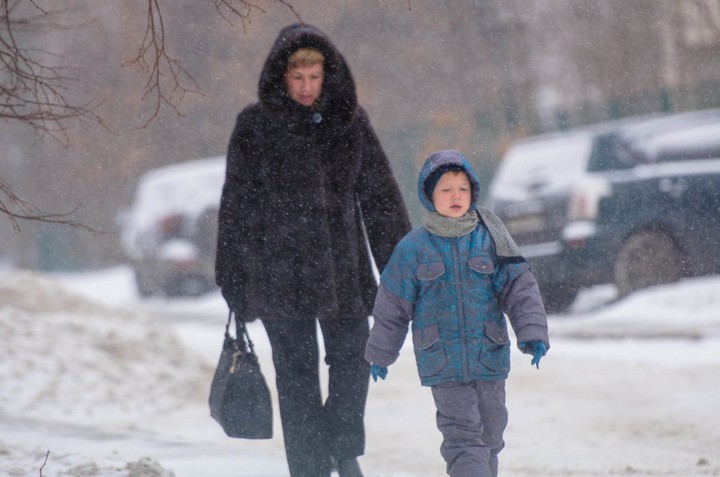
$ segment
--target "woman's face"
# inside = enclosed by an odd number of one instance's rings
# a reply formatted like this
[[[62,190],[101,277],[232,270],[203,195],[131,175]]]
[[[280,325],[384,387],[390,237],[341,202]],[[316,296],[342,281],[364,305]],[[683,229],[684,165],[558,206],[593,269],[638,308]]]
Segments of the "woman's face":
[[[287,91],[291,99],[304,106],[312,106],[319,97],[322,91],[323,77],[323,63],[318,63],[311,66],[300,66],[288,69],[286,73]]]

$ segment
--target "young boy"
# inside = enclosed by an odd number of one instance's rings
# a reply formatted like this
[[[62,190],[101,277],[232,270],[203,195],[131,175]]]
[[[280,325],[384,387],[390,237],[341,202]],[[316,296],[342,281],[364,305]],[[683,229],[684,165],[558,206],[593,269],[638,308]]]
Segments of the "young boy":
[[[499,219],[488,210],[477,206],[479,194],[479,179],[467,159],[458,151],[444,150],[433,153],[426,161],[420,173],[418,191],[421,203],[428,209],[424,225],[413,230],[401,240],[383,272],[373,312],[375,321],[364,353],[374,380],[386,378],[388,366],[396,361],[411,321],[413,343],[421,384],[431,387],[437,411],[437,425],[443,436],[441,453],[447,464],[447,473],[453,477],[495,477],[498,472],[498,454],[504,446],[503,435],[507,422],[507,409],[505,405],[505,382],[510,369],[510,344],[504,313],[508,315],[522,352],[533,355],[531,363],[537,366],[549,347],[547,320],[535,278],[511,237]]]

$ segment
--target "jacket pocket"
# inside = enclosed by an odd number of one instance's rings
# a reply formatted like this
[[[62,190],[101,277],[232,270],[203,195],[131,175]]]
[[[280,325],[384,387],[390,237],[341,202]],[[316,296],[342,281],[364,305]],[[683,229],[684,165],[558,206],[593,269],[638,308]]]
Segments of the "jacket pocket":
[[[412,336],[415,355],[419,373],[421,377],[431,376],[437,373],[445,367],[447,362],[445,350],[440,340],[438,325],[434,324],[419,329],[413,330]]]
[[[491,370],[498,372],[509,372],[510,368],[510,343],[506,325],[492,321],[485,324],[483,346],[479,356],[480,363]]]
[[[426,281],[433,280],[439,277],[445,273],[445,267],[443,262],[439,261],[437,262],[423,263],[419,264],[416,273],[417,278],[421,280]]]
[[[483,274],[492,274],[494,271],[494,264],[490,257],[486,256],[476,256],[470,258],[468,264],[471,269],[478,273]]]

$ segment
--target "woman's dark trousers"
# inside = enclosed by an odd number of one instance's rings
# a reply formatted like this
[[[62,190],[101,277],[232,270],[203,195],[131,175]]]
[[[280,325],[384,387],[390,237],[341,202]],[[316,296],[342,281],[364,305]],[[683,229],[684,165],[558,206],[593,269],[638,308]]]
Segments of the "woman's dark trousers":
[[[320,324],[325,350],[325,361],[329,367],[328,398],[323,404],[319,376],[319,350],[317,336],[316,320],[263,320],[272,349],[285,447],[291,477],[326,477],[330,475],[330,457],[340,460],[363,455],[365,441],[364,414],[369,382],[369,366],[363,357],[369,331],[368,319],[355,319],[321,320]]]

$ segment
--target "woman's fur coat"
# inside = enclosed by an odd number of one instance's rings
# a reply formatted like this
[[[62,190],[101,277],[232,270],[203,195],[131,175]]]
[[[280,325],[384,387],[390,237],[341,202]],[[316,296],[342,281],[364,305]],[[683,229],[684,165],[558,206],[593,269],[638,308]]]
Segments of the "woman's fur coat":
[[[303,319],[347,317],[366,318],[372,310],[376,288],[365,236],[379,271],[384,268],[396,244],[411,228],[400,192],[382,148],[365,112],[357,103],[354,81],[344,58],[323,33],[310,25],[293,25],[281,31],[266,61],[259,82],[259,102],[246,107],[238,116],[228,149],[226,178],[221,201],[216,266],[216,280],[230,306],[241,319]],[[313,47],[324,54],[324,84],[319,104],[307,108],[295,102],[286,93],[285,73],[288,57],[300,47]]]

